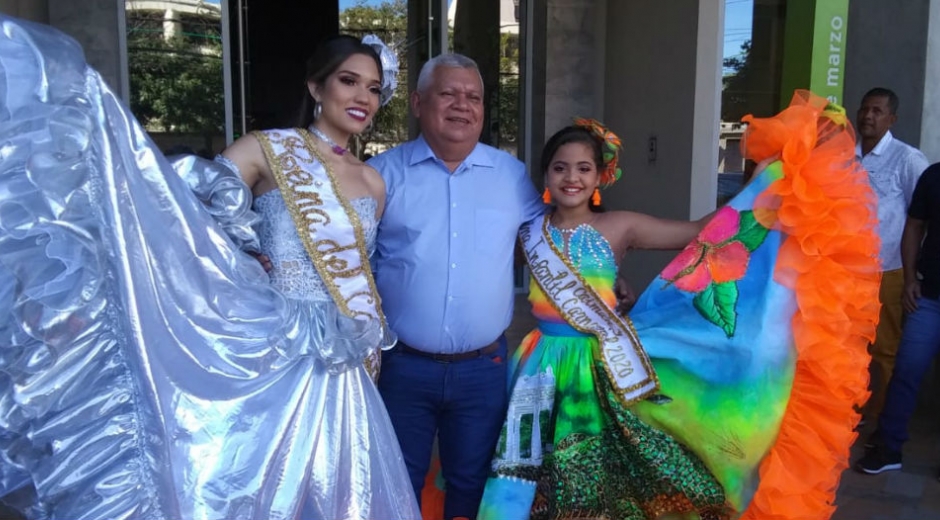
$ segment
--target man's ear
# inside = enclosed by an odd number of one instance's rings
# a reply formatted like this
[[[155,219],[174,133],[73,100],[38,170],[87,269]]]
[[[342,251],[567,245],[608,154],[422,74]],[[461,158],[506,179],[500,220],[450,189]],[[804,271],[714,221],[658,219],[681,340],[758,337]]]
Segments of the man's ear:
[[[420,95],[417,91],[413,91],[411,95],[410,102],[411,100],[411,109],[413,117],[419,118],[420,110]]]

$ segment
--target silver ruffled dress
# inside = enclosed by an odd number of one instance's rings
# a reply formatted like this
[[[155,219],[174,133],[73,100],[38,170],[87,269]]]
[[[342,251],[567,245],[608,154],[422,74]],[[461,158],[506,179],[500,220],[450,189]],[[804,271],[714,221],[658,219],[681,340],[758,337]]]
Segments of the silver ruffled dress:
[[[348,319],[337,311],[304,253],[277,192],[259,197],[261,242],[250,231],[258,222],[248,190],[218,163],[178,161],[179,176],[123,105],[85,61],[77,44],[57,31],[0,15],[0,432],[0,497],[31,518],[90,519],[418,519],[419,515],[397,441],[379,395],[361,362],[368,353],[395,340],[375,322]],[[370,251],[374,240],[374,205],[364,198],[354,203],[366,227]],[[272,279],[240,247],[259,247],[276,261]]]

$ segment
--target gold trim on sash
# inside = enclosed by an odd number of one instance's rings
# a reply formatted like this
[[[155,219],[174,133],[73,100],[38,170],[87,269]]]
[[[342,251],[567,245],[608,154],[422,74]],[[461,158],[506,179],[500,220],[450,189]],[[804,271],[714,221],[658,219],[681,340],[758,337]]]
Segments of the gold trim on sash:
[[[331,167],[318,151],[312,136],[307,130],[298,128],[295,136],[288,131],[251,132],[259,142],[302,243],[336,305],[343,314],[352,318],[365,317],[379,320],[383,329],[387,326],[366,249],[361,222],[358,215],[340,189]],[[316,239],[317,228],[342,228],[346,223],[351,227],[355,241],[351,244],[341,244],[334,239],[339,233],[330,238]],[[318,162],[324,169],[328,185],[315,178],[316,174],[305,170],[297,157],[309,157],[311,162]],[[352,279],[360,276],[364,277],[369,290],[344,294],[342,287],[344,279]],[[366,368],[375,380],[378,376],[380,355],[377,348],[366,360]],[[324,200],[328,193],[336,199],[348,220],[344,222],[340,215],[332,215]],[[358,253],[358,265],[351,265],[349,259],[340,258],[338,254],[355,249]],[[368,312],[352,308],[350,302],[364,297]],[[284,149],[282,153],[275,152],[275,145]]]
[[[656,393],[659,387],[659,382],[654,369],[639,339],[631,320],[616,314],[603,300],[574,267],[567,256],[554,245],[548,227],[548,217],[541,217],[541,241],[531,243],[532,228],[538,223],[538,219],[523,226],[520,233],[524,253],[531,272],[532,278],[541,289],[552,306],[569,325],[580,332],[597,337],[605,372],[616,390],[618,398],[626,407]],[[541,245],[547,246],[556,260],[562,263],[556,267],[564,267],[563,271],[548,273],[555,285],[549,286],[539,274],[539,265],[533,265],[531,254]],[[630,344],[645,376],[639,382],[625,387],[618,384],[619,380],[630,375],[634,369],[627,358],[629,354],[622,351],[613,353],[613,349],[623,349],[625,343]],[[572,297],[561,303],[556,298],[565,291],[571,291]],[[624,394],[631,394],[645,387],[650,387],[641,393],[627,398]],[[595,315],[599,323],[583,311],[585,307]],[[570,302],[578,312],[574,313],[567,308]],[[613,359],[616,366],[610,367]],[[550,262],[551,258],[546,258],[544,262]]]

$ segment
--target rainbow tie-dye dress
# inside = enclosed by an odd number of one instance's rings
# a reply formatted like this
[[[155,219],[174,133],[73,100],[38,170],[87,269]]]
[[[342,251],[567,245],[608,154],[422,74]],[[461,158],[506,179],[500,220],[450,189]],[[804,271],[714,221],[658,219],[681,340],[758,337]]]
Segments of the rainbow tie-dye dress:
[[[640,297],[629,318],[654,368],[661,387],[655,395],[636,403],[625,403],[611,390],[595,338],[570,327],[534,281],[529,293],[538,328],[530,333],[515,352],[510,369],[510,404],[478,518],[487,520],[540,519],[826,519],[833,513],[832,498],[841,470],[845,468],[858,416],[853,407],[866,398],[867,344],[873,334],[878,312],[878,272],[873,199],[863,171],[854,163],[854,138],[840,111],[813,95],[799,94],[790,108],[771,119],[749,119],[748,152],[755,161],[776,157],[728,206],[719,210],[693,243],[680,253]],[[596,229],[584,224],[571,232],[550,228],[550,239],[591,287],[612,307],[617,266],[609,244]]]

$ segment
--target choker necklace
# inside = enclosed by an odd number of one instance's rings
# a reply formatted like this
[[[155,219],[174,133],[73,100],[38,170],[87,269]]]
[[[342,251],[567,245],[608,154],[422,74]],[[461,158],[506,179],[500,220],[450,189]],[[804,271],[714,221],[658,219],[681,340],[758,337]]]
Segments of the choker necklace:
[[[315,127],[312,124],[309,128],[310,132],[317,136],[320,139],[330,146],[332,151],[336,154],[341,156],[348,152],[348,150],[338,145],[330,138],[324,133]]]

